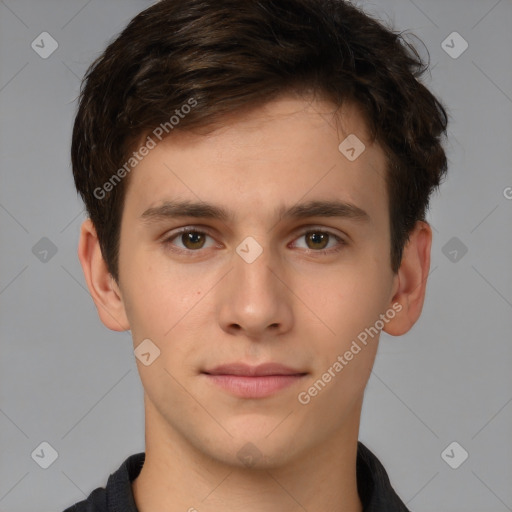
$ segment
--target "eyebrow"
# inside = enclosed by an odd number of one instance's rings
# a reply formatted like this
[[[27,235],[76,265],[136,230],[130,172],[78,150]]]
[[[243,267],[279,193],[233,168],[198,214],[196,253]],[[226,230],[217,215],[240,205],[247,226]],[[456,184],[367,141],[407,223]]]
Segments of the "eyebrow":
[[[234,213],[220,206],[203,202],[186,201],[165,201],[162,205],[146,209],[140,217],[145,222],[157,222],[163,220],[184,217],[215,219],[225,222],[234,220]],[[353,204],[340,201],[314,200],[308,202],[297,204],[289,208],[283,206],[276,210],[277,216],[281,219],[302,219],[312,217],[336,217],[367,222],[371,219],[367,212]]]

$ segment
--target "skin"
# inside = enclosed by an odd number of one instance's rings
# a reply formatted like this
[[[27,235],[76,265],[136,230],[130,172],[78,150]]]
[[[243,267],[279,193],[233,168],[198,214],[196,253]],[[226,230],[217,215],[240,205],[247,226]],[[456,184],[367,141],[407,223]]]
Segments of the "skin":
[[[343,105],[336,117],[331,103],[288,95],[242,115],[228,117],[222,126],[207,135],[178,131],[152,149],[131,173],[122,217],[118,283],[113,280],[103,259],[93,225],[88,219],[83,223],[78,252],[87,283],[102,322],[112,330],[131,330],[135,348],[147,337],[162,351],[149,367],[136,360],[145,392],[146,462],[132,486],[138,511],[293,511],[300,510],[361,512],[355,472],[358,433],[363,395],[377,351],[377,335],[306,405],[299,403],[297,394],[309,388],[350,346],[357,335],[398,302],[402,308],[383,328],[389,335],[403,335],[414,325],[421,312],[430,262],[431,230],[427,223],[419,221],[410,236],[398,274],[391,272],[388,200],[384,181],[386,162],[381,146],[369,142],[363,119],[354,105]],[[209,382],[200,371],[222,364],[241,361],[254,365],[272,360],[308,373],[298,382],[264,399],[239,398]],[[148,209],[174,199],[209,202],[231,210],[234,219],[165,218],[153,223],[140,217]],[[342,200],[365,210],[370,218],[366,221],[339,217],[280,218],[275,209],[313,200]],[[348,134],[356,134],[367,148],[351,163],[337,148]],[[237,246],[250,235],[262,246],[263,253],[250,264],[236,253]],[[194,226],[205,234],[192,244],[180,236],[164,243],[183,226]],[[251,467],[236,455],[250,442],[257,450]],[[342,247],[332,234],[325,243],[304,235],[308,231],[336,234],[346,242]]]

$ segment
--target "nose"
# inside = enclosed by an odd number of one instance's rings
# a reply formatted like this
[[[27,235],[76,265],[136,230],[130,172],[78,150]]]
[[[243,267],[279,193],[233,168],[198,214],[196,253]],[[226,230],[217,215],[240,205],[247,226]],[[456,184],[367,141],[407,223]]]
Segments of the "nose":
[[[238,253],[234,253],[232,270],[226,275],[224,285],[220,291],[218,315],[219,324],[224,331],[236,335],[244,335],[252,339],[259,339],[270,336],[276,336],[289,330],[293,324],[293,312],[292,295],[286,285],[286,276],[285,269],[280,266],[278,257],[269,250],[265,249],[254,261],[241,257]]]

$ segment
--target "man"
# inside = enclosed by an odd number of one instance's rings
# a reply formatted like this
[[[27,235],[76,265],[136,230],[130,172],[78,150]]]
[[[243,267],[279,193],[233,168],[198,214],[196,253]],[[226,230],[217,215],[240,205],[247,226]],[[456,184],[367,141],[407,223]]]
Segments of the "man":
[[[413,326],[421,313],[429,268],[432,232],[424,217],[430,196],[446,173],[446,158],[441,143],[448,122],[442,104],[417,80],[424,68],[416,53],[400,37],[342,0],[292,0],[245,2],[230,0],[162,0],[136,16],[87,71],[73,132],[72,159],[75,182],[91,217],[83,223],[78,251],[86,281],[102,322],[111,330],[131,330],[145,401],[146,451],[129,457],[105,485],[67,511],[151,512],[156,511],[403,511],[408,510],[393,490],[381,462],[357,439],[363,396],[376,354],[380,331],[401,336]]]

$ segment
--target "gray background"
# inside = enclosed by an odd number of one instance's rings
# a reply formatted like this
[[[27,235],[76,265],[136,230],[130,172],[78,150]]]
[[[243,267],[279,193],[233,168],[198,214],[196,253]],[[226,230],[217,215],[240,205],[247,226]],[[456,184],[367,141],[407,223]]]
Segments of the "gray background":
[[[70,134],[80,79],[89,63],[135,14],[153,2],[138,0],[4,0],[0,2],[0,139],[1,161],[0,212],[0,336],[0,510],[12,512],[59,511],[83,498],[105,481],[129,454],[144,450],[143,397],[129,334],[110,332],[100,322],[85,286],[76,251],[83,208],[74,191],[69,160]],[[512,199],[512,72],[512,2],[508,0],[388,0],[379,2],[358,2],[367,12],[420,36],[431,54],[432,72],[426,81],[448,106],[451,117],[448,145],[449,177],[433,200],[429,219],[435,228],[431,272],[423,315],[411,332],[398,339],[383,334],[375,368],[367,389],[360,438],[384,463],[395,489],[411,509],[420,512],[500,512],[512,509],[512,310]],[[458,469],[453,469],[440,457],[444,449],[456,440],[470,455]],[[30,455],[45,440],[58,452],[58,459],[47,469],[42,469]],[[48,31],[60,46],[44,60],[30,46],[42,31]],[[456,30],[470,45],[458,58],[452,58],[441,45]],[[461,39],[447,40],[453,51],[461,50]],[[458,448],[450,454],[453,461],[461,455]]]

